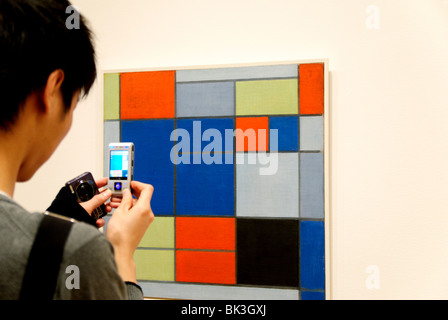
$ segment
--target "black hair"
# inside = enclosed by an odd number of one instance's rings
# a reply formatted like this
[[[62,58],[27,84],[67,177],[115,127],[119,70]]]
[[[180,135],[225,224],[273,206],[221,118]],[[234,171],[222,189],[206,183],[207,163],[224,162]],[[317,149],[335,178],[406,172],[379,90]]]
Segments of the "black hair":
[[[74,93],[80,89],[84,96],[88,94],[96,78],[96,72],[95,53],[93,43],[93,35],[86,23],[84,17],[77,12],[68,0],[0,0],[0,129],[8,130],[15,121],[27,97],[34,92],[38,92],[44,88],[50,74],[55,70],[60,69],[64,71],[65,77],[61,87],[64,100],[65,110],[69,110]]]

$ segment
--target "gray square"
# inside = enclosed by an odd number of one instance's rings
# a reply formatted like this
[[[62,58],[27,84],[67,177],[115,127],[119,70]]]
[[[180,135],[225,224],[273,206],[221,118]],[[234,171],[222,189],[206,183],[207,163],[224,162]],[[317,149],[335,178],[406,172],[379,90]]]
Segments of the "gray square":
[[[236,215],[239,217],[278,217],[299,218],[299,201],[298,197],[299,191],[298,178],[299,158],[298,153],[267,153],[266,156],[271,158],[270,163],[263,164],[258,158],[259,154],[265,154],[262,152],[256,153],[237,153],[236,158]],[[275,157],[277,157],[277,171],[273,174],[262,175],[260,170],[269,166],[274,166]],[[254,157],[255,161],[250,161],[250,157]]]
[[[177,117],[227,116],[233,116],[235,112],[235,87],[234,82],[213,82],[209,83],[178,83],[176,86],[176,113]]]
[[[300,116],[300,151],[322,151],[324,146],[324,129],[323,116]]]
[[[109,176],[108,171],[108,152],[108,147],[109,143],[116,142],[120,142],[120,121],[116,120],[113,121],[105,121],[104,124],[104,151],[103,168],[103,172],[105,177]]]
[[[290,65],[276,65],[258,66],[240,67],[220,68],[204,69],[178,70],[176,73],[176,82],[197,82],[231,80],[246,80],[253,79],[257,80],[262,79],[287,78],[298,78],[298,68],[297,64],[292,64]]]
[[[313,218],[324,219],[324,158],[322,153],[300,153],[300,218]]]

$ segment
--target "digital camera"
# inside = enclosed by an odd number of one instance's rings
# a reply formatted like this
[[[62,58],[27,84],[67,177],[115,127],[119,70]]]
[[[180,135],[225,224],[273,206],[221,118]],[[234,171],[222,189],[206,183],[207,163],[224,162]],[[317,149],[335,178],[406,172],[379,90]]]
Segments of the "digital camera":
[[[91,173],[90,172],[86,172],[67,182],[66,185],[70,190],[76,197],[77,201],[80,203],[85,202],[93,198],[97,194],[99,194],[98,188],[95,182]],[[107,214],[107,212],[104,204],[93,211],[91,216],[95,219],[101,218]]]

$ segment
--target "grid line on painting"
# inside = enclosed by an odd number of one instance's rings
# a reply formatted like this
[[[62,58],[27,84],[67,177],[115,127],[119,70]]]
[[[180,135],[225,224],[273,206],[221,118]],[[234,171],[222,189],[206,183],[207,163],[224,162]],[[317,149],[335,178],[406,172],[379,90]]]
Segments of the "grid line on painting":
[[[222,288],[233,287],[237,296],[251,299],[248,288],[275,298],[297,291],[296,299],[325,299],[324,178],[324,62],[276,65],[156,71],[105,74],[104,93],[105,97],[104,144],[117,141],[133,141],[136,146],[135,179],[154,185],[156,191],[151,204],[156,217],[137,249],[135,256],[138,280],[144,289],[145,296],[165,298],[179,298],[179,293],[174,288],[186,288],[181,298],[192,299],[198,296],[198,288],[223,299],[231,299]],[[151,286],[159,288],[160,294],[155,293]],[[118,116],[112,116],[117,108],[118,95]],[[276,289],[266,291],[262,288]]]

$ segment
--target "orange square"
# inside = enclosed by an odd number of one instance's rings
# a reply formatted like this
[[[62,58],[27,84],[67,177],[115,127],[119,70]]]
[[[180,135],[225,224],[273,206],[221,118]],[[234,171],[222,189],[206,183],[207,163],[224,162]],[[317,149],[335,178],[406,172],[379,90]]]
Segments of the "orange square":
[[[196,218],[184,217],[180,218],[176,218],[176,248],[183,249],[201,249],[224,250],[235,250],[235,218],[204,218],[200,217]]]
[[[175,71],[156,71],[152,72],[145,72],[125,73],[121,74],[121,95],[120,99],[121,103],[121,119],[146,119],[173,118],[175,114]]]
[[[176,281],[183,282],[213,283],[216,284],[235,284],[236,280],[235,263],[235,252],[218,252],[196,251],[177,251],[176,256]]]
[[[269,147],[269,122],[268,117],[242,117],[236,119],[236,151],[268,151]]]
[[[324,65],[321,63],[316,63],[314,64],[301,64],[299,67],[299,104],[300,114],[324,114]]]

